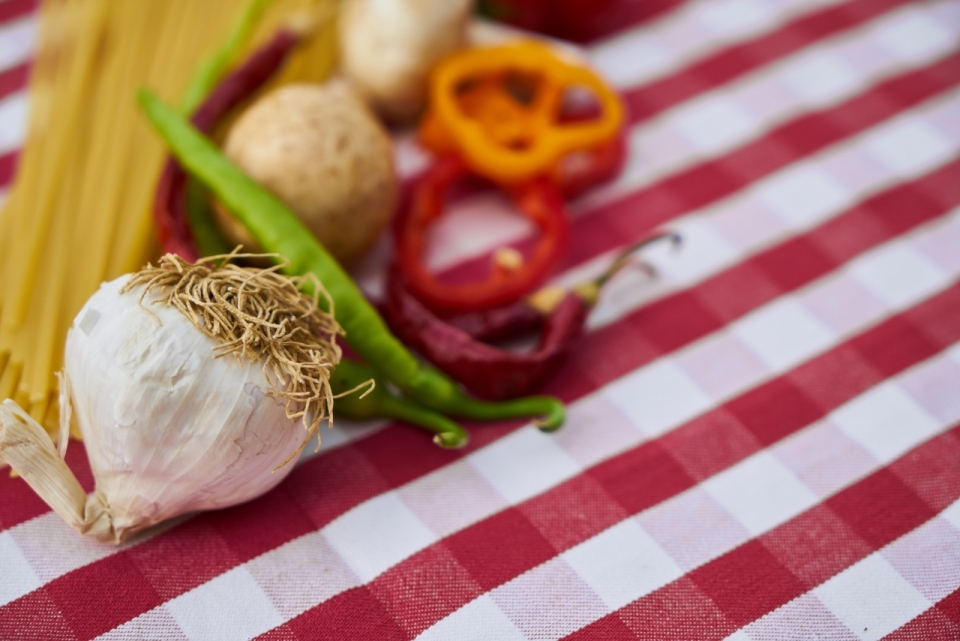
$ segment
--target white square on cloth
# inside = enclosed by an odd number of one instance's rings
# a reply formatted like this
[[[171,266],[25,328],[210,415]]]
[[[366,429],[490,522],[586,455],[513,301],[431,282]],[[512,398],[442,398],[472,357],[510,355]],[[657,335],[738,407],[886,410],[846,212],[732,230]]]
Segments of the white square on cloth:
[[[16,92],[0,100],[0,154],[5,154],[15,151],[23,145],[23,138],[26,127],[29,103],[27,92]]]
[[[879,554],[874,553],[815,588],[814,593],[858,638],[867,641],[879,639],[920,614],[932,605]]]
[[[731,325],[731,331],[775,372],[788,370],[831,346],[836,338],[833,332],[822,322],[791,297],[785,296],[741,319]]]
[[[957,500],[945,509],[940,516],[952,525],[958,530],[960,530],[960,500]]]
[[[779,641],[784,638],[784,631],[789,630],[789,634],[786,638],[797,641],[857,641],[857,637],[818,599],[812,593],[808,592],[750,623],[737,633],[726,638],[725,641]]]
[[[649,593],[683,575],[683,571],[674,561],[634,519],[627,519],[562,554],[564,559],[604,602],[610,609],[617,609],[644,595]]]
[[[772,21],[775,16],[775,12],[771,10],[770,3],[763,0],[718,0],[713,2],[701,4],[696,10],[695,17],[698,22],[715,34],[728,36],[748,33],[758,29]]]
[[[0,68],[6,69],[14,67],[27,61],[33,56],[37,37],[38,20],[32,16],[21,19],[0,24]]]
[[[761,534],[799,514],[816,504],[818,500],[815,494],[808,488],[780,461],[773,455],[765,451],[750,457],[703,482],[703,488],[753,535]]]
[[[0,563],[3,578],[0,582],[0,605],[6,604],[41,587],[41,582],[22,553],[9,531],[0,532]]]
[[[777,74],[783,85],[811,106],[821,106],[841,99],[851,94],[862,84],[861,73],[840,56],[826,51],[814,51],[800,56],[792,60]]]
[[[880,163],[894,171],[897,175],[916,174],[927,171],[949,159],[955,149],[948,139],[931,126],[915,119],[905,118],[883,126],[877,131],[872,133],[865,146],[867,153]]]
[[[170,601],[164,606],[172,615],[182,630],[191,641],[228,641],[241,638],[251,638],[282,624],[284,619],[274,607],[270,600],[244,566],[238,566]]]
[[[493,487],[511,504],[516,504],[540,493],[575,475],[582,470],[579,465],[551,436],[531,427],[517,431],[474,453],[469,458],[471,464],[486,481]]]
[[[630,30],[621,36],[612,38],[591,49],[589,55],[592,62],[613,85],[620,87],[632,86],[655,74],[673,58],[673,52],[642,30]]]
[[[713,401],[676,362],[663,359],[633,372],[608,386],[605,393],[636,426],[649,436],[660,435],[680,425],[712,407]]]
[[[848,190],[838,181],[811,164],[799,164],[779,173],[764,181],[756,188],[755,197],[785,223],[794,228],[808,228],[849,205],[851,198]]]
[[[393,490],[367,501],[344,514],[323,529],[324,536],[330,544],[343,558],[362,581],[367,582],[401,561],[435,542],[437,537],[402,500]]]
[[[129,641],[133,639],[139,640],[188,641],[194,641],[184,633],[176,619],[175,619],[165,605],[146,612],[97,637],[95,641]]]
[[[497,605],[489,594],[484,594],[435,624],[417,637],[417,641],[448,641],[454,639],[458,641],[528,641],[523,633]]]
[[[743,139],[759,130],[759,124],[754,116],[729,97],[717,95],[694,101],[680,108],[669,117],[669,123],[701,152],[715,152]]]
[[[114,554],[114,548],[84,536],[76,536],[76,532],[55,512],[47,512],[19,524],[7,531],[15,541],[24,558],[29,562],[33,572],[43,584],[69,572]],[[0,576],[5,576],[1,569]]]
[[[850,272],[853,277],[877,297],[893,307],[898,307],[911,304],[930,295],[947,283],[948,278],[936,265],[918,251],[903,243],[896,243],[879,249],[864,256],[852,265]]]
[[[939,431],[939,423],[894,382],[888,381],[874,387],[831,413],[831,419],[842,431],[859,444],[880,462],[885,463],[890,462]]]
[[[711,221],[696,217],[679,221],[673,225],[673,230],[682,237],[683,247],[682,251],[675,254],[664,243],[659,247],[652,247],[648,253],[651,259],[655,260],[663,281],[673,283],[689,283],[699,280],[728,266],[741,257],[742,251],[713,225]]]
[[[895,21],[888,22],[875,34],[876,42],[901,57],[907,59],[924,59],[930,54],[948,47],[954,42],[955,36],[950,30],[928,15],[924,15],[918,11],[914,11],[909,15],[904,16]]]

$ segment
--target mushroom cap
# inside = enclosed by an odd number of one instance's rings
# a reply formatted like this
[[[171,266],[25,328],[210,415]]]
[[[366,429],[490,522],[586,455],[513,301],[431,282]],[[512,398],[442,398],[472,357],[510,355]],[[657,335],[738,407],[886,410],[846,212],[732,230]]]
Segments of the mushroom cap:
[[[340,25],[340,61],[343,74],[376,112],[389,121],[407,124],[414,122],[425,106],[427,100],[429,73],[439,61],[462,48],[467,42],[467,26],[473,2],[469,0],[347,0],[342,9]]]
[[[356,94],[344,82],[330,82],[323,85],[293,84],[277,89],[257,101],[239,117],[229,132],[224,146],[226,155],[254,179],[286,203],[333,256],[344,265],[354,262],[371,248],[395,209],[399,191],[394,169],[392,143],[386,131]],[[217,209],[222,228],[231,240],[250,247],[250,237],[235,221],[224,220],[225,212]]]

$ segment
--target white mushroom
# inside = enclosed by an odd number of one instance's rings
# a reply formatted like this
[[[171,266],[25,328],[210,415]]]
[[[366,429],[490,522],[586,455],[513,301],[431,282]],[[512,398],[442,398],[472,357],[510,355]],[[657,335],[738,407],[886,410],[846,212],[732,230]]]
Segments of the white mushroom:
[[[225,154],[258,182],[284,201],[337,260],[348,266],[370,249],[393,213],[398,198],[398,183],[394,172],[392,144],[385,130],[351,89],[342,81],[322,85],[295,84],[283,87],[263,97],[242,114],[231,129],[225,143]],[[256,251],[256,244],[243,227],[221,208],[217,208],[218,221],[228,239]]]
[[[467,27],[472,8],[472,0],[346,0],[341,19],[341,61],[343,74],[377,112],[389,121],[408,122],[420,114],[425,104],[430,70],[443,58],[467,45]]]

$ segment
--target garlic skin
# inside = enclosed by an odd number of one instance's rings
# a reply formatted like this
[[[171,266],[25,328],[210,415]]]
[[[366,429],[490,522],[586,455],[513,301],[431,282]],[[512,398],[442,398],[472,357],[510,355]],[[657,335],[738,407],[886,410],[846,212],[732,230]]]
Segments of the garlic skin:
[[[287,417],[285,401],[269,395],[262,363],[228,356],[216,358],[213,351],[220,343],[200,331],[175,307],[150,302],[154,296],[147,294],[140,305],[141,286],[123,294],[118,293],[130,276],[124,276],[103,284],[81,309],[67,335],[64,370],[72,393],[74,409],[98,490],[92,500],[100,500],[110,518],[114,543],[163,520],[189,512],[221,508],[247,501],[277,486],[294,468],[292,461],[275,471],[301,444],[306,434],[302,422]]]

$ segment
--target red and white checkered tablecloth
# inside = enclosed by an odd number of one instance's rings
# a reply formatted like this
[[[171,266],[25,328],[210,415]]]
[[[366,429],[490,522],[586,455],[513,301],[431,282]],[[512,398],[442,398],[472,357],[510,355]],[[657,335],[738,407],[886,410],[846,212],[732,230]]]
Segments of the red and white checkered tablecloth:
[[[682,232],[683,251],[651,250],[659,280],[628,273],[614,282],[589,320],[589,332],[547,390],[569,403],[569,424],[552,436],[520,423],[476,427],[465,451],[440,451],[421,433],[401,425],[339,425],[278,489],[247,505],[179,520],[146,540],[117,548],[90,542],[71,531],[20,480],[0,476],[0,639],[86,639],[605,640],[960,639],[960,2],[956,0],[636,0],[641,20],[588,48],[593,62],[624,91],[632,114],[629,163],[622,177],[573,204],[573,246],[559,279],[572,282],[599,270],[617,249],[660,225]],[[30,2],[4,0],[0,13],[0,178],[8,182],[27,111],[23,87],[35,29]],[[435,267],[463,272],[484,269],[490,247],[529,233],[496,195],[469,196],[440,229]],[[82,446],[72,446],[67,460],[89,490],[93,487]],[[400,162],[408,171],[422,159],[403,142]]]

